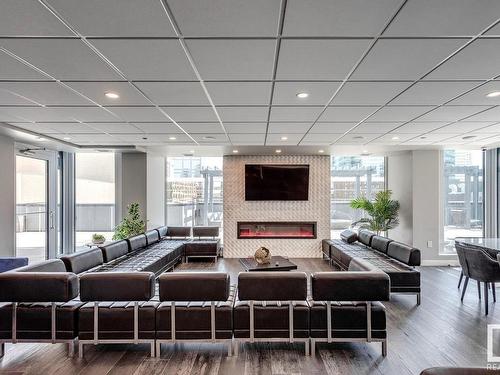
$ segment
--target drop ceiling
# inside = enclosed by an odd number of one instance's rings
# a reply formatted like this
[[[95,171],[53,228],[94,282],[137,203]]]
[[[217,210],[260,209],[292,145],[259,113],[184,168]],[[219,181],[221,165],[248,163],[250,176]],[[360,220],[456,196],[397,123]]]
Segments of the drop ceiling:
[[[452,144],[475,147],[488,146],[500,140],[500,96],[490,98],[485,95],[500,89],[500,1],[495,0],[174,0],[9,0],[0,2],[0,123],[77,146],[177,146],[196,147],[279,146],[309,149],[313,146],[407,147],[414,148]],[[118,93],[119,99],[106,98],[105,92]],[[298,99],[297,93],[308,93],[308,98]]]

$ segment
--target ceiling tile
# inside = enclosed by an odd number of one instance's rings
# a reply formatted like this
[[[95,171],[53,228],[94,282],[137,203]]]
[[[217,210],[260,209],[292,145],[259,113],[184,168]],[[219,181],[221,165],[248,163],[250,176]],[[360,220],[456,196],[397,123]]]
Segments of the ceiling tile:
[[[214,112],[212,107],[162,107],[163,110],[177,122],[217,122],[218,120]]]
[[[273,102],[274,105],[326,105],[340,85],[340,82],[276,82],[274,91]],[[297,93],[307,93],[310,95],[306,98],[298,98]]]
[[[4,107],[0,109],[1,111],[10,115],[30,121],[39,122],[74,122],[78,121],[87,122],[96,122],[117,121],[117,118],[103,109],[96,107]]]
[[[238,134],[265,133],[267,124],[263,122],[261,123],[234,123],[224,122],[224,125],[228,133]]]
[[[199,82],[139,82],[135,84],[157,105],[194,105],[201,106],[210,104]]]
[[[33,105],[33,102],[44,105],[92,105],[92,102],[84,98],[71,90],[56,82],[0,82],[0,90],[7,90],[10,92],[31,100],[29,104]],[[10,104],[2,101],[2,104]]]
[[[332,107],[332,106],[327,108],[320,118],[320,122],[358,122],[362,120],[377,109],[379,107],[373,107],[363,106],[356,107],[338,106]]]
[[[272,107],[271,111],[270,122],[283,121],[305,122],[309,121],[312,123],[318,116],[321,112],[324,107]]]
[[[115,80],[120,78],[113,70],[81,41],[76,39],[8,39],[2,41],[2,46],[8,50],[32,64],[43,71],[60,80]]]
[[[477,130],[483,128],[487,126],[484,122],[456,122],[441,128],[434,130],[434,133],[446,133],[450,134],[459,133],[464,133]]]
[[[338,144],[346,144],[361,145],[370,142],[380,136],[377,134],[355,133],[356,134],[349,133],[344,136],[339,140],[335,143]]]
[[[408,140],[414,138],[415,134],[409,134],[393,133],[390,133],[379,136],[378,138],[372,140],[370,143],[376,144],[395,145],[399,144]]]
[[[489,121],[500,122],[500,107],[495,107],[467,118],[467,121]]]
[[[111,105],[151,105],[134,87],[127,82],[66,82],[66,84],[97,103],[104,106]],[[108,92],[112,92],[119,95],[119,99],[111,99],[104,95]]]
[[[179,124],[184,130],[193,135],[197,133],[200,134],[205,134],[209,133],[218,134],[224,134],[224,130],[219,122],[209,123],[190,123],[184,122]]]
[[[400,121],[402,122],[409,121],[418,116],[434,108],[430,106],[386,106],[369,118],[369,122],[396,122]],[[431,122],[434,119],[430,119]]]
[[[280,0],[213,0],[209,1],[199,0],[169,0],[168,2],[183,36],[275,36],[277,32],[280,7]]]
[[[67,134],[74,133],[96,133],[100,131],[92,128],[85,124],[77,123],[40,123],[42,124],[34,123],[13,123],[14,126],[29,130],[35,132],[44,134],[63,133]]]
[[[348,1],[334,0],[289,0],[287,3],[283,34],[289,36],[374,36],[380,32],[388,19],[397,8],[399,1],[397,0],[353,0]]]
[[[12,107],[0,107],[0,122],[27,122],[34,121],[20,116],[18,116],[13,114]]]
[[[207,89],[215,105],[219,106],[230,105],[268,105],[270,100],[271,82],[205,82]]]
[[[232,144],[237,145],[264,145],[265,138],[265,134],[246,134],[243,133],[239,134],[229,134],[229,138],[230,138]]]
[[[19,94],[9,90],[11,84],[5,85],[4,83],[0,83],[0,101],[1,105],[15,106],[16,105],[27,105],[31,106],[39,104]]]
[[[92,123],[87,125],[94,129],[104,132],[113,134],[116,133],[143,133],[142,129],[139,128],[131,124],[125,123]]]
[[[251,122],[253,121],[258,122],[267,121],[268,111],[268,107],[217,107],[217,110],[223,122]]]
[[[2,1],[2,10],[0,13],[0,36],[64,36],[73,35],[73,33],[38,1],[26,0],[12,0],[10,1]]]
[[[280,134],[279,133],[275,134],[268,134],[267,136],[266,145],[280,146],[291,145],[297,145],[303,136],[303,134],[292,134],[284,133]],[[287,139],[282,139],[284,137]]]
[[[410,85],[410,82],[347,82],[342,88],[330,105],[383,105],[385,104],[399,93]]]
[[[117,115],[121,119],[128,122],[157,122],[164,122],[169,120],[156,108],[154,107],[114,107],[110,108],[107,108]]]
[[[307,133],[301,143],[302,144],[327,145],[331,144],[332,143],[337,139],[343,135],[341,134],[327,134]]]
[[[134,125],[146,133],[165,134],[177,134],[182,133],[182,130],[178,128],[175,124],[167,122],[159,123],[144,123],[134,122]]]
[[[196,80],[196,77],[182,48],[177,40],[125,39],[115,40],[102,40],[95,39],[91,42],[95,46],[130,80]]]
[[[411,122],[402,126],[395,130],[396,132],[401,133],[406,133],[410,134],[415,133],[425,133],[444,126],[450,122]]]
[[[390,103],[392,105],[441,105],[455,97],[465,92],[481,82],[477,81],[463,82],[429,82],[423,81],[417,83],[403,93]]]
[[[407,2],[395,19],[390,25],[384,35],[399,36],[472,36],[479,33],[497,19],[500,12],[500,3],[495,0],[477,0],[473,1],[465,0],[420,0]]]
[[[418,135],[415,139],[405,142],[405,145],[406,144],[410,142],[416,144],[430,144],[436,142],[442,141],[450,137],[451,136],[456,136],[459,134],[452,134],[430,133],[425,133],[427,134]]]
[[[455,79],[459,80],[468,79],[490,79],[500,74],[498,66],[500,65],[500,39],[480,39],[473,42],[451,58],[446,62],[427,76],[426,79]]]
[[[107,145],[110,144],[114,145],[119,144],[123,144],[125,143],[115,136],[108,135],[103,133],[98,133],[92,134],[71,134],[71,142],[77,144]],[[51,134],[51,137],[58,138],[62,140],[68,135],[64,134]]]
[[[464,40],[448,39],[409,39],[404,40],[396,39],[379,40],[352,75],[351,79],[364,80],[372,80],[376,79],[385,80],[411,80],[418,79],[464,43]]]
[[[480,111],[487,109],[489,107],[473,106],[453,106],[443,106],[436,109],[423,116],[418,119],[420,121],[457,121]],[[475,120],[470,119],[470,121],[484,121],[476,118]]]
[[[269,133],[276,133],[299,134],[303,134],[308,131],[312,124],[312,122],[296,123],[276,123],[270,122],[268,130]]]
[[[358,123],[354,122],[341,122],[333,123],[335,122],[323,123],[318,122],[311,128],[310,133],[331,134],[340,134],[348,131],[354,127]]]
[[[131,1],[115,0],[87,0],[83,1],[77,0],[47,0],[61,15],[66,20],[81,34],[87,36],[138,36],[142,37],[153,36],[175,36],[174,31],[165,12],[162,7],[160,1],[152,0]]]
[[[487,97],[487,94],[494,92],[500,92],[500,81],[492,81],[487,83],[452,101],[450,104],[459,105],[500,105],[500,96],[494,97]]]
[[[219,145],[224,144],[230,144],[227,134],[221,133],[216,134],[212,133],[197,133],[195,134],[190,134],[198,143],[206,145],[211,144],[215,144]]]
[[[369,44],[368,40],[323,40],[306,39],[302,40],[294,39],[284,39],[281,43],[277,72],[277,79],[290,80],[300,79],[323,80],[343,80],[356,62],[362,55]]]
[[[7,80],[14,80],[18,79],[31,80],[44,80],[48,79],[46,76],[40,73],[15,59],[2,51],[0,51],[0,65],[3,69],[0,69],[0,79]]]
[[[208,40],[186,40],[186,43],[192,55],[197,68],[204,80],[266,80],[271,78],[273,69],[274,53],[276,41],[272,40]]]
[[[491,125],[482,129],[481,130],[482,133],[489,134],[494,134],[499,133],[500,135],[500,124],[497,124],[493,123],[493,125]],[[483,124],[486,124],[484,121]]]
[[[400,123],[396,122],[390,123],[392,122],[364,122],[351,131],[353,133],[379,134],[389,132],[396,128]]]
[[[123,134],[117,135],[123,142],[135,144],[195,144],[187,135],[183,134],[176,134],[175,136],[176,140],[172,140],[168,134],[162,134],[149,133],[145,134]]]

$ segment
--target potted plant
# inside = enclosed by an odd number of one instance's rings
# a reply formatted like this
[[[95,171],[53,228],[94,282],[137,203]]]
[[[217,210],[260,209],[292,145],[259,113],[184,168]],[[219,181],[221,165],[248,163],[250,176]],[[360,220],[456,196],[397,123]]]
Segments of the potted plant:
[[[145,231],[145,222],[141,216],[140,207],[139,203],[135,202],[127,206],[128,213],[126,217],[124,217],[120,224],[115,228],[115,232],[113,236],[113,240],[120,240],[128,238],[132,236],[140,234]]]
[[[362,209],[370,216],[359,220],[352,224],[361,226],[360,227],[369,229],[379,235],[383,232],[387,233],[388,230],[393,229],[399,225],[399,213],[400,205],[398,201],[391,199],[392,191],[387,190],[377,192],[373,201],[371,201],[364,197],[360,197],[355,199],[350,202],[350,206],[355,209]]]
[[[94,233],[92,236],[92,243],[95,244],[103,244],[106,240],[105,236],[101,234]]]

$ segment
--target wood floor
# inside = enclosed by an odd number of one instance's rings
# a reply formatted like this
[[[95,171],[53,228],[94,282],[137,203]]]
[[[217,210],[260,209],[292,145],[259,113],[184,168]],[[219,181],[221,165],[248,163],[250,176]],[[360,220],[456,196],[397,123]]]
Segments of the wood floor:
[[[417,374],[424,368],[435,366],[486,366],[486,340],[487,324],[500,324],[500,300],[496,306],[490,303],[490,315],[486,318],[474,284],[470,285],[462,305],[457,287],[459,273],[456,269],[444,267],[421,267],[423,288],[421,307],[416,305],[415,296],[396,295],[386,304],[388,317],[388,357],[382,358],[380,343],[360,344],[319,344],[315,358],[304,356],[303,345],[271,344],[253,344],[244,346],[238,357],[227,357],[225,347],[217,344],[183,344],[163,346],[161,358],[149,358],[148,347],[127,345],[87,346],[85,359],[67,358],[65,345],[35,344],[8,345],[6,355],[0,362],[0,374],[225,374],[407,374]],[[176,271],[199,270],[214,270],[230,272],[232,281],[236,281],[238,272],[242,270],[237,260],[229,259],[213,263],[192,263],[179,265]],[[330,270],[326,262],[319,259],[294,259],[300,270],[308,272]]]

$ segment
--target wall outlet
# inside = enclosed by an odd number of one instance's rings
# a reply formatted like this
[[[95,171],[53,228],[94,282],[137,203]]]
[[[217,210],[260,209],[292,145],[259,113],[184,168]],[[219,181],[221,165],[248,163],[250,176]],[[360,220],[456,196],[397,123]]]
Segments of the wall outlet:
[[[432,240],[428,240],[427,243],[427,248],[432,248],[433,245]]]

